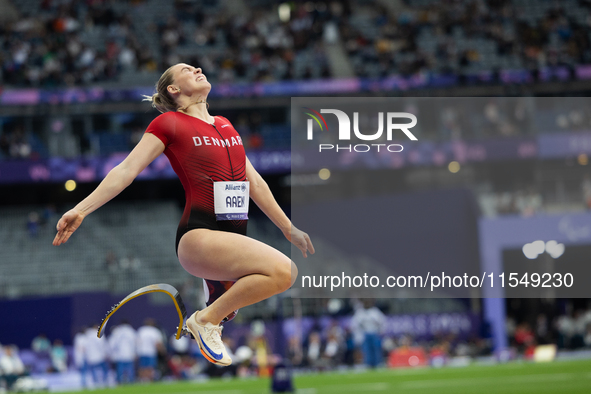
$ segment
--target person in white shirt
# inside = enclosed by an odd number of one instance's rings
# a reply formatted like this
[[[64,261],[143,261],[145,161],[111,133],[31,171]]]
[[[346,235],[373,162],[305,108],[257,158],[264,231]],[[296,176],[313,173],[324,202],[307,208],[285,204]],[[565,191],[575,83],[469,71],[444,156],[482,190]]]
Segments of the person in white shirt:
[[[15,381],[21,376],[25,375],[25,368],[23,363],[18,354],[18,349],[14,346],[5,346],[2,356],[0,358],[0,377],[2,374],[7,386],[8,390],[10,390]]]
[[[186,336],[181,336],[177,341],[176,337],[176,333],[171,335],[169,341],[170,348],[174,353],[175,355],[184,356],[188,355],[190,351],[191,343],[190,339]]]
[[[85,333],[86,337],[85,356],[85,360],[93,378],[94,384],[97,386],[106,386],[108,382],[108,373],[109,369],[107,361],[109,354],[108,343],[105,337],[99,338],[97,336],[98,325],[95,325],[87,329]]]
[[[367,300],[366,305],[357,308],[352,318],[351,325],[355,333],[362,338],[362,351],[365,364],[373,368],[381,364],[383,359],[381,345],[381,336],[386,320],[385,316],[378,308],[373,305],[373,300]]]
[[[137,354],[139,357],[139,378],[143,381],[154,381],[155,369],[157,365],[157,358],[158,352],[164,350],[164,340],[161,332],[156,327],[156,322],[152,319],[147,319],[142,327],[139,328],[137,332]]]
[[[120,384],[125,383],[132,383],[135,379],[135,371],[134,364],[136,357],[136,350],[137,334],[134,328],[124,319],[122,323],[114,328],[109,339],[109,343],[111,352],[111,359],[116,365],[117,382]]]
[[[86,379],[87,367],[85,358],[86,344],[86,340],[85,327],[81,327],[79,331],[75,334],[73,342],[73,352],[74,364],[79,371],[81,379],[81,384],[84,389],[87,385]]]

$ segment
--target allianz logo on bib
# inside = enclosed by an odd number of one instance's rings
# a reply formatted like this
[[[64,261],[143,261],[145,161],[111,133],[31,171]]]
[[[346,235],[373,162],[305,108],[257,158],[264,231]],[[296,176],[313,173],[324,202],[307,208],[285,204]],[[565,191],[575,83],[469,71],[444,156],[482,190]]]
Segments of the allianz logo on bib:
[[[228,184],[226,185],[225,186],[225,190],[228,191],[236,191],[238,190],[245,191],[246,187],[245,184],[240,185],[236,185]]]
[[[313,140],[313,133],[314,121],[319,125],[321,132],[328,131],[327,123],[321,113],[326,113],[336,115],[339,127],[338,132],[338,141],[346,141],[351,140],[351,121],[348,115],[343,111],[336,109],[320,109],[320,113],[311,108],[303,107],[311,112],[304,112],[312,118],[307,120],[307,140]],[[405,112],[387,112],[385,117],[386,119],[386,140],[391,142],[394,131],[401,131],[412,141],[418,140],[413,133],[409,130],[417,124],[417,119],[415,115]],[[341,151],[356,152],[368,152],[372,150],[379,152],[384,149],[390,152],[402,152],[403,146],[399,144],[382,144],[374,143],[372,144],[337,145],[331,144],[319,144],[319,152],[333,150],[337,152]],[[378,130],[372,134],[363,134],[359,129],[359,112],[353,112],[353,131],[356,138],[365,141],[375,141],[382,137],[384,130],[384,112],[378,112]],[[394,119],[403,119],[403,118],[411,120],[407,123],[394,123]]]

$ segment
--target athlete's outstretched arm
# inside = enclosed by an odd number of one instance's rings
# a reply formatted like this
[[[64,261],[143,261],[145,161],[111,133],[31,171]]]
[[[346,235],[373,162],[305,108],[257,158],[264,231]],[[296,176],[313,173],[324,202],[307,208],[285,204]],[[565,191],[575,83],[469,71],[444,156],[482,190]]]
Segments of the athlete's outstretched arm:
[[[315,250],[308,234],[301,231],[294,226],[278,204],[271,192],[266,182],[254,168],[246,157],[246,176],[250,184],[250,196],[257,205],[283,233],[288,240],[301,250],[304,257],[307,257],[307,252],[314,254]]]
[[[99,185],[91,194],[72,209],[64,214],[57,224],[57,233],[52,245],[58,246],[66,242],[74,231],[79,227],[85,216],[96,210],[116,196],[128,186],[143,170],[150,163],[164,151],[165,147],[161,140],[152,134],[146,133],[125,160],[117,166],[113,168]]]

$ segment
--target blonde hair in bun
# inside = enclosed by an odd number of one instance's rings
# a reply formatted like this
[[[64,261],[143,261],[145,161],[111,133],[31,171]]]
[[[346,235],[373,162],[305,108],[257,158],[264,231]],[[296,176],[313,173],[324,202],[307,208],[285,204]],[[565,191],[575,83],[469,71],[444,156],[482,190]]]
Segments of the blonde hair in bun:
[[[175,111],[179,108],[177,104],[169,93],[167,89],[168,86],[174,84],[174,80],[172,71],[170,66],[161,76],[156,84],[156,92],[152,96],[148,96],[144,95],[143,101],[147,101],[151,102],[152,106],[162,113],[170,111]]]

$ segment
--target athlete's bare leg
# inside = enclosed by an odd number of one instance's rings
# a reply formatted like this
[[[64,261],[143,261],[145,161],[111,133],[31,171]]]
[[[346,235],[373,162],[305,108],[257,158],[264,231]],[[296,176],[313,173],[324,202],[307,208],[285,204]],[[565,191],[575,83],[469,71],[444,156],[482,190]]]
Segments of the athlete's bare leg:
[[[205,229],[195,229],[184,234],[179,243],[178,256],[182,266],[191,274],[200,277],[213,280],[226,281],[231,280],[236,282],[233,286],[212,304],[198,313],[197,318],[199,324],[209,322],[217,325],[232,311],[261,301],[286,290],[292,285],[297,275],[297,269],[295,265],[287,256],[275,249],[261,242],[239,234]]]

